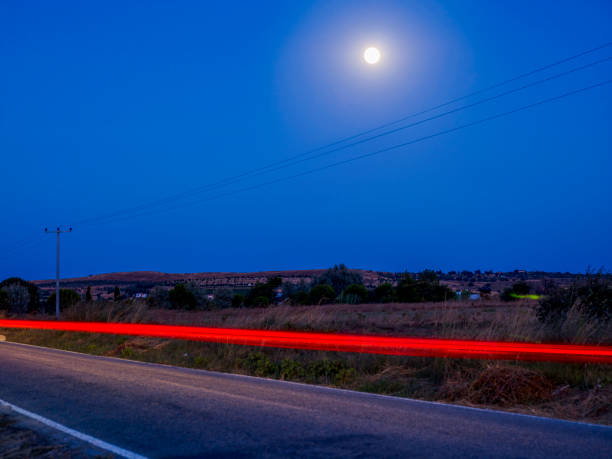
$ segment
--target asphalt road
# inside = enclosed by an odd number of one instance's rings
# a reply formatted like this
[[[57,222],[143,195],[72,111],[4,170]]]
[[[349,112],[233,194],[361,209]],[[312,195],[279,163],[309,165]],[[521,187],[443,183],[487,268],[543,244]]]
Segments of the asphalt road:
[[[0,343],[0,398],[42,416],[136,453],[152,457],[428,457],[567,457],[612,458],[612,428],[403,399],[255,378],[127,361],[9,343]]]

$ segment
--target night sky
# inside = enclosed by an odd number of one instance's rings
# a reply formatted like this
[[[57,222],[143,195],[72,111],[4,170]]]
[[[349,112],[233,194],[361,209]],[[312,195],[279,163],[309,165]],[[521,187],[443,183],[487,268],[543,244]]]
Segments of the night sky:
[[[0,153],[2,157],[0,251],[0,277],[51,278],[55,273],[55,238],[42,232],[45,226],[74,225],[74,232],[62,237],[62,276],[67,277],[114,271],[153,270],[169,272],[231,271],[324,268],[337,263],[373,270],[465,269],[578,271],[612,265],[612,83],[511,115],[338,166],[286,180],[280,179],[439,132],[611,79],[610,60],[456,113],[287,167],[211,189],[205,187],[396,120],[612,41],[612,1],[451,1],[129,2],[9,1],[0,2]],[[612,56],[612,45],[514,82],[404,122],[413,122]],[[368,46],[378,46],[383,56],[377,65],[366,65],[361,55]],[[151,204],[186,191],[166,208]],[[144,204],[110,219],[98,218]]]

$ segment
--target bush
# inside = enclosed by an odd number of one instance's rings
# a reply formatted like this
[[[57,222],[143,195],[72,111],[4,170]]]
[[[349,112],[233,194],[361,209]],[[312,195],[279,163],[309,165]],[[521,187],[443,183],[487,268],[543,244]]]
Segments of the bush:
[[[169,290],[160,286],[156,286],[149,290],[147,299],[147,303],[152,307],[168,309],[172,307],[172,306],[169,300]]]
[[[334,289],[330,285],[324,284],[319,284],[311,288],[309,295],[310,304],[325,304],[333,302],[336,296]]]
[[[243,360],[242,358],[241,366],[251,374],[262,377],[268,377],[273,376],[277,373],[278,367],[267,355],[262,352],[254,352],[248,354]]]
[[[542,322],[550,324],[559,324],[565,320],[570,309],[577,307],[584,316],[606,322],[612,318],[612,284],[609,279],[604,279],[601,274],[591,275],[587,273],[586,281],[575,282],[568,288],[562,288],[552,283],[547,286],[545,293],[536,310],[537,317]]]
[[[198,304],[197,297],[182,283],[178,283],[173,289],[168,292],[168,298],[172,309],[186,309],[191,310],[195,309]]]
[[[268,297],[263,295],[255,298],[251,300],[250,305],[250,306],[257,307],[265,307],[269,305],[270,301]]]
[[[369,293],[365,286],[358,284],[352,284],[347,286],[341,296],[340,302],[351,304],[359,304],[367,302],[369,295]]]
[[[75,290],[69,289],[60,289],[60,304],[61,308],[73,306],[81,301],[81,297]],[[54,292],[47,298],[47,310],[50,312],[54,311],[56,299],[56,293]]]

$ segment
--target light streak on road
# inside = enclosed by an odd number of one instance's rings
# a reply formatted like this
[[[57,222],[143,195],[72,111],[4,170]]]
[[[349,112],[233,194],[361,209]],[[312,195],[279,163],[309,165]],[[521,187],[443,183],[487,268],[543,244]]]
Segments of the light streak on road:
[[[612,364],[612,346],[556,344],[487,341],[363,335],[260,330],[148,324],[14,320],[0,320],[0,328],[38,329],[143,336],[243,345],[313,350],[411,356],[509,360],[545,361]]]

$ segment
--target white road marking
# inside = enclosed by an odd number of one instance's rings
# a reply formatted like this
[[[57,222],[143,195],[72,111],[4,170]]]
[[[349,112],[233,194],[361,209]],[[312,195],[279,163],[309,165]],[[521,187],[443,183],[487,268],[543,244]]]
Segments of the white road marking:
[[[4,406],[8,407],[15,412],[35,420],[47,426],[57,430],[91,444],[99,448],[128,459],[147,459],[146,457],[132,452],[75,430],[31,412],[5,401],[0,398],[0,406]]]

